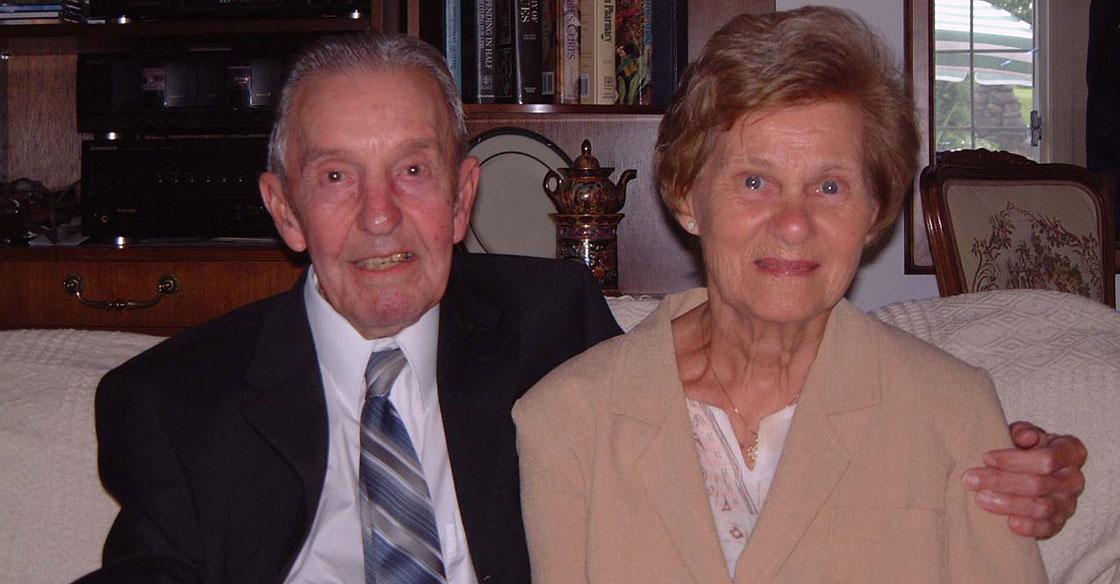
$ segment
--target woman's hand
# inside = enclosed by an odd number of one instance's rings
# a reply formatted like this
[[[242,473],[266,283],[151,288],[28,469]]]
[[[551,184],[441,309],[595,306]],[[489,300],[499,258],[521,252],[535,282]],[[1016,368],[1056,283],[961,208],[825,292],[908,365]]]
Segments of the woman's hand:
[[[1045,539],[1057,534],[1075,511],[1078,497],[1084,489],[1085,479],[1081,470],[1088,454],[1081,440],[1074,436],[1050,434],[1028,422],[1021,421],[1010,424],[1011,439],[1017,448],[989,451],[984,457],[985,467],[972,468],[963,475],[966,489],[977,491],[976,499],[980,507],[990,512],[1008,516],[1008,525],[1013,532],[1023,536]]]

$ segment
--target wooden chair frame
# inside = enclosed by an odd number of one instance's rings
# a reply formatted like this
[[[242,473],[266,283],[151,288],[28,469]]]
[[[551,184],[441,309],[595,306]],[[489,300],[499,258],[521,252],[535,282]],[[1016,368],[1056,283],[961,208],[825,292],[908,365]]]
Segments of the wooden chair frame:
[[[922,171],[920,179],[921,196],[939,292],[943,296],[967,293],[966,279],[958,249],[952,218],[944,195],[944,186],[947,182],[960,179],[975,181],[1031,181],[1081,184],[1091,193],[1098,215],[1097,234],[1101,244],[1100,257],[1103,264],[1102,297],[1106,304],[1115,308],[1114,236],[1112,186],[1108,180],[1077,166],[1065,164],[1039,164],[1016,154],[979,149],[941,153],[935,163]]]

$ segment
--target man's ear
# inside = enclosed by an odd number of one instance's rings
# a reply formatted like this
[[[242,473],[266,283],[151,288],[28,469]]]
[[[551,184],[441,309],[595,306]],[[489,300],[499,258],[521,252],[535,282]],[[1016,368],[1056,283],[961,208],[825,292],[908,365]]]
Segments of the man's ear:
[[[470,221],[474,202],[477,194],[480,172],[480,162],[475,156],[468,156],[460,164],[458,174],[458,189],[453,205],[453,243],[459,243],[465,237]]]
[[[278,232],[288,246],[295,252],[301,252],[305,250],[307,245],[303,230],[286,194],[283,182],[277,174],[270,172],[263,172],[259,178],[259,187],[264,205],[271,216]]]

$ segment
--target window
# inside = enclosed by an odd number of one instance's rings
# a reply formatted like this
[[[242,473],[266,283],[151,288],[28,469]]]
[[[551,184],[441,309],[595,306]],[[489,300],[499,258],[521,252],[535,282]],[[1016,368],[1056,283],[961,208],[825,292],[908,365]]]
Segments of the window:
[[[934,150],[938,151],[978,148],[1009,151],[1038,160],[1041,118],[1038,114],[1038,77],[1036,64],[1039,42],[1035,33],[1035,0],[933,0],[933,73],[932,102]]]

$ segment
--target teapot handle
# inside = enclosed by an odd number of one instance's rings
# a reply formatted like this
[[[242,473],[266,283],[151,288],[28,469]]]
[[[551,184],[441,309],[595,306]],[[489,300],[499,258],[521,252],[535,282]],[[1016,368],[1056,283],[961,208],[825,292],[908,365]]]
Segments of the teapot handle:
[[[558,199],[559,191],[563,183],[563,180],[561,176],[551,169],[549,169],[544,176],[542,183],[542,188],[552,201],[558,204]]]

